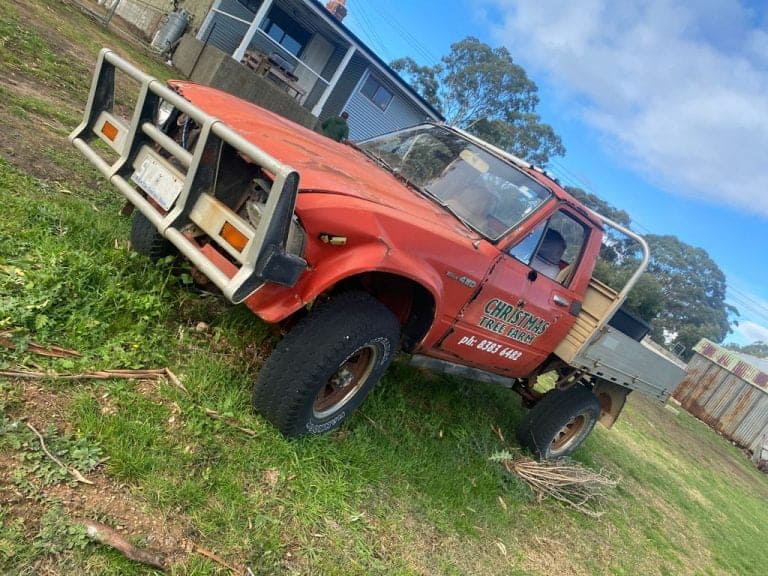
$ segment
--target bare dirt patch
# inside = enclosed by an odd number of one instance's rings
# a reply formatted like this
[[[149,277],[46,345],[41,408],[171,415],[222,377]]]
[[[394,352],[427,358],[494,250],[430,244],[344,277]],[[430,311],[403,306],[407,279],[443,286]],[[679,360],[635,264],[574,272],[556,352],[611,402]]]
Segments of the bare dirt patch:
[[[13,475],[19,463],[18,455],[3,453],[0,459],[0,504],[6,511],[10,519],[20,519],[31,537],[38,531],[42,515],[57,502],[71,522],[96,520],[112,527],[125,538],[141,542],[143,546],[163,555],[168,566],[184,562],[195,549],[193,538],[196,534],[191,523],[180,510],[168,515],[151,508],[140,496],[133,494],[131,487],[108,477],[101,467],[85,475],[94,485],[60,483],[42,487],[34,497],[25,496],[14,484]],[[28,422],[41,431],[52,425],[63,431],[72,429],[65,416],[71,398],[60,390],[52,390],[33,382],[17,381],[12,383],[16,388],[16,405],[9,416]],[[108,409],[109,403],[95,390],[97,395]]]

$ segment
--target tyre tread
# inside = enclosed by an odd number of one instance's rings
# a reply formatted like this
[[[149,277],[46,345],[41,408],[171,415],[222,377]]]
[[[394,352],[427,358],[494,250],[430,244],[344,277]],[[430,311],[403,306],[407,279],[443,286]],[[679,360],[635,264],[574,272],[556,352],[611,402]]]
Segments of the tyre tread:
[[[255,408],[285,435],[290,437],[306,434],[306,421],[301,411],[317,392],[313,384],[324,378],[324,374],[349,344],[370,337],[372,326],[396,346],[399,338],[400,324],[388,308],[365,292],[343,293],[320,305],[299,321],[287,335],[278,344],[261,369],[252,390],[252,402]],[[386,369],[395,351],[391,350],[388,358],[371,376],[374,382],[365,384],[367,390],[371,388]],[[351,400],[351,408],[361,401],[366,392],[361,391],[360,398]]]
[[[565,390],[555,389],[546,394],[526,415],[518,428],[517,437],[520,444],[534,454],[539,459],[548,459],[548,449],[553,436],[571,416],[580,413],[584,410],[591,410],[595,412],[595,417],[583,439],[589,435],[600,413],[600,403],[598,399],[589,389],[582,385],[577,384]],[[566,456],[576,450],[581,442],[569,450],[560,456]]]

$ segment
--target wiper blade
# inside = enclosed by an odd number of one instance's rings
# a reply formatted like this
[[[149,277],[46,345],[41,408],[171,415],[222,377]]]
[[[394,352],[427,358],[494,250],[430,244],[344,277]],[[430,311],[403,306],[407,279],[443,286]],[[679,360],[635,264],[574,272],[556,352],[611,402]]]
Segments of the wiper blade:
[[[444,201],[425,187],[419,190],[451,214],[469,229],[476,232],[481,233],[474,225],[461,215],[448,203]]]
[[[382,158],[370,150],[360,147],[354,146],[359,150],[379,165],[379,166],[384,168],[391,172],[394,176],[407,185],[422,193],[425,193],[425,189],[402,174],[398,168],[393,167]]]
[[[353,145],[356,149],[360,151],[372,160],[378,165],[394,173],[395,171],[384,159],[379,156],[369,149]]]

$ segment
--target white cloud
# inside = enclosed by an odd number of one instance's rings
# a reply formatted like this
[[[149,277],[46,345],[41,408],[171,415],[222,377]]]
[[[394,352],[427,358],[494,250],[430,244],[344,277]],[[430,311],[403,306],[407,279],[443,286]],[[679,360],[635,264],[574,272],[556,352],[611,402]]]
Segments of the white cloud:
[[[741,322],[740,325],[734,329],[735,335],[739,336],[741,340],[747,343],[753,343],[757,341],[768,342],[768,329],[766,327],[750,321]]]
[[[549,80],[580,102],[582,119],[601,133],[609,151],[653,184],[675,193],[726,204],[768,216],[768,171],[765,167],[768,148],[768,34],[760,29],[759,20],[767,16],[745,6],[741,0],[700,0],[686,4],[675,0],[578,0],[484,0],[503,16],[494,26],[497,39],[508,46],[514,57],[537,76],[545,73]]]

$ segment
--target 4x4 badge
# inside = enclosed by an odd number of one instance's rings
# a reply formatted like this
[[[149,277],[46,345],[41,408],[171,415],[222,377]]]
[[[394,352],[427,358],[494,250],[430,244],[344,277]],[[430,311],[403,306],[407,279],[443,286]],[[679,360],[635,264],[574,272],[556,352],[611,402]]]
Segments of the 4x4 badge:
[[[451,271],[446,272],[447,277],[448,277],[459,282],[467,287],[471,288],[475,288],[477,286],[477,282],[474,280],[465,276],[460,276],[455,273]]]

